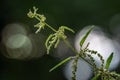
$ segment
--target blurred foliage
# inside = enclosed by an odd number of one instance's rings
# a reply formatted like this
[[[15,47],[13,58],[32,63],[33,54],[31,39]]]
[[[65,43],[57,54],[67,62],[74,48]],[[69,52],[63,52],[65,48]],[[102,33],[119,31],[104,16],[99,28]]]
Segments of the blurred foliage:
[[[111,17],[115,15],[120,13],[120,0],[77,0],[1,0],[0,3],[0,27],[1,29],[0,34],[5,25],[6,25],[10,23],[17,22],[24,23],[32,26],[34,24],[34,20],[30,20],[26,15],[28,11],[28,9],[32,8],[34,6],[38,7],[40,12],[41,13],[45,14],[48,23],[56,28],[64,24],[64,25],[74,29],[76,32],[80,30],[85,26],[93,24],[96,25],[102,26],[105,30],[109,31],[109,24]],[[52,73],[49,73],[50,65],[52,66],[51,62],[52,63],[55,64],[58,62],[53,58],[52,58],[49,56],[44,56],[41,58],[37,60],[25,61],[11,60],[7,59],[2,55],[0,55],[0,80],[43,80],[56,80],[60,79],[61,80],[65,80],[60,70]],[[120,72],[119,70],[118,68],[118,72]],[[1,34],[0,36],[1,38]]]
[[[1,21],[4,22],[4,26],[7,23],[11,22],[16,21],[28,22],[28,24],[30,20],[26,17],[26,13],[27,13],[29,8],[33,8],[31,7],[34,6],[34,5],[40,9],[40,12],[45,14],[45,16],[49,17],[48,20],[48,22],[52,25],[56,27],[56,26],[60,26],[62,24],[69,26],[76,29],[76,30],[80,30],[83,26],[94,24],[94,25],[98,25],[109,28],[109,19],[114,15],[120,12],[120,4],[119,6],[120,1],[118,0],[108,0],[110,1],[104,0],[26,0],[22,1],[20,0],[14,1],[4,0],[3,2],[2,0],[1,6],[2,10],[1,11]]]

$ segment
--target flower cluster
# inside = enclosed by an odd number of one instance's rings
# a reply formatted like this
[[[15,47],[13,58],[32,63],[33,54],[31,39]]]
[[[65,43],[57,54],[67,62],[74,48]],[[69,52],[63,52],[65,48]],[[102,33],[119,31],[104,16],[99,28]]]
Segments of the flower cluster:
[[[71,29],[65,26],[61,26],[58,30],[58,32],[57,30],[54,34],[50,34],[50,35],[46,41],[45,45],[47,49],[47,54],[49,54],[50,47],[51,48],[54,44],[54,48],[56,48],[59,43],[60,39],[66,39],[68,37],[64,34],[65,30],[65,29],[70,31],[74,33],[75,32]]]
[[[29,18],[35,18],[40,22],[33,26],[37,28],[38,28],[36,32],[34,33],[37,33],[41,31],[42,28],[43,30],[45,26],[45,22],[46,18],[44,15],[38,14],[37,15],[38,8],[34,7],[33,8],[33,13],[30,9],[28,13],[29,14],[27,14]]]
[[[72,59],[73,59],[72,72],[72,80],[76,80],[77,64],[77,63],[79,59],[80,58],[84,60],[86,62],[93,67],[95,76],[91,79],[94,80],[99,80],[97,79],[101,78],[101,80],[120,80],[120,74],[114,73],[116,72],[111,72],[109,71],[109,67],[113,57],[113,53],[111,53],[111,54],[108,58],[106,62],[106,63],[105,65],[105,60],[104,60],[102,55],[96,51],[95,50],[91,50],[88,48],[89,44],[89,42],[84,49],[83,45],[84,43],[90,33],[94,27],[94,26],[91,27],[83,37],[80,42],[80,52],[77,52],[74,48],[69,42],[66,38],[68,37],[65,34],[65,30],[67,30],[74,33],[74,31],[72,29],[65,26],[58,27],[60,28],[57,30],[52,27],[45,22],[46,18],[45,16],[37,13],[38,9],[39,8],[33,7],[33,12],[30,10],[29,9],[29,13],[27,14],[29,18],[34,18],[38,20],[40,22],[33,26],[38,28],[36,32],[37,33],[41,31],[42,28],[43,30],[45,26],[52,30],[55,33],[51,34],[50,34],[45,43],[45,45],[47,49],[47,53],[48,55],[51,48],[52,47],[56,48],[58,45],[60,41],[61,38],[69,48],[75,53],[77,54],[73,57],[69,57],[62,61],[51,69],[50,68],[50,72],[52,71],[63,64]],[[93,55],[96,55],[99,59],[101,62],[101,64],[99,68],[96,64],[96,62],[94,58]]]

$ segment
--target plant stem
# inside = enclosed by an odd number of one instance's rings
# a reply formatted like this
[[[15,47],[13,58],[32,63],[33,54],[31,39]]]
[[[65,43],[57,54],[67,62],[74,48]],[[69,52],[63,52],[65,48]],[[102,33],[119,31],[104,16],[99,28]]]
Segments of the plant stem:
[[[73,67],[72,74],[72,80],[76,80],[76,75],[77,67],[77,63],[79,59],[80,58],[81,58],[86,62],[93,67],[94,67],[94,65],[88,61],[83,57],[80,55],[84,52],[81,50],[79,54],[71,45],[67,39],[63,39],[63,40],[70,49],[75,53],[76,53],[75,60],[74,58],[72,69]]]
[[[53,31],[56,32],[58,31],[56,30],[48,24],[45,22],[45,25]]]
[[[79,55],[77,53],[75,60],[74,58],[72,69],[73,67],[72,72],[72,80],[76,80],[76,78],[77,66],[78,64],[77,63],[79,59]]]
[[[35,16],[35,18],[39,21],[41,21],[39,17]]]
[[[67,39],[63,39],[63,40],[66,44],[74,53],[79,54],[79,57],[81,58],[86,62],[92,66],[95,66],[92,64],[83,57],[80,55],[82,54],[80,50],[80,53],[77,52],[71,45]]]
[[[65,43],[73,52],[77,54],[78,53],[71,45],[67,39],[62,38]]]
[[[79,54],[75,49],[69,42],[67,39],[62,38],[66,45],[75,53],[76,53],[75,60],[74,58],[72,69],[73,67],[72,76],[72,80],[76,80],[76,75],[77,67],[77,63],[79,59],[80,58],[81,58],[86,62],[93,67],[95,66],[87,60],[82,56],[80,55],[85,52],[81,50],[80,50]],[[49,27],[52,31],[57,32],[55,29],[46,23],[44,22],[47,27]]]
[[[44,22],[46,26],[52,30],[52,31],[57,32],[57,30],[55,30],[55,29],[45,22]],[[39,17],[37,16],[34,17],[39,21],[41,21]]]

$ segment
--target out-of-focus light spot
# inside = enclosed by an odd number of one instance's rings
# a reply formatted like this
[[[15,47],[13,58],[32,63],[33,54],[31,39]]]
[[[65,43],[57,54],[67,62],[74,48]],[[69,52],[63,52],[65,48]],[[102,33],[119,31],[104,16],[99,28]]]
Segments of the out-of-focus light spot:
[[[30,34],[29,37],[31,39],[33,46],[32,54],[28,57],[31,58],[37,58],[42,57],[45,53],[46,49],[45,44],[46,39],[45,41],[45,36],[43,36],[43,35],[39,33],[40,34]]]
[[[2,32],[2,36],[3,38],[2,39],[5,44],[7,42],[5,41],[9,39],[8,38],[12,35],[20,34],[27,35],[27,30],[24,28],[25,26],[21,24],[17,23],[12,23],[14,24],[9,24],[6,26],[5,27]]]
[[[90,42],[89,49],[98,51],[103,57],[105,60],[106,61],[109,56],[112,52],[114,52],[114,56],[110,66],[110,70],[114,69],[115,68],[116,68],[120,61],[120,56],[119,51],[120,49],[115,47],[119,47],[120,46],[119,43],[114,40],[109,39],[105,34],[105,33],[102,32],[100,28],[96,27],[95,28],[90,34],[86,40],[83,46],[84,48],[86,46],[88,42]],[[75,48],[78,50],[76,51],[80,51],[80,48],[79,43],[81,39],[88,29],[88,27],[82,30],[82,31],[77,34],[75,41]],[[100,62],[100,61],[98,57],[96,56],[94,56],[95,60],[97,60],[97,63],[99,66]]]
[[[26,26],[20,23],[12,23],[14,24],[9,24],[6,26],[5,27],[3,33],[3,35],[9,36],[10,35],[17,34],[15,33],[19,34],[17,33],[26,35],[27,33]],[[9,34],[9,32],[10,32],[10,33]]]
[[[79,60],[78,62],[76,76],[76,80],[89,80],[89,79],[92,75],[92,70],[90,66],[85,62],[83,60]],[[72,80],[72,68],[73,60],[71,60],[65,67],[64,72],[65,76],[68,80]]]
[[[8,38],[8,42],[5,43],[9,43],[5,46],[7,47],[8,55],[9,58],[19,59],[23,59],[28,57],[31,53],[32,49],[32,44],[29,38],[26,36],[19,34],[18,35],[14,35],[9,38],[11,39],[10,42]]]
[[[25,36],[21,34],[15,34],[17,35],[13,35],[9,37],[6,43],[5,43],[8,48],[14,49],[22,47],[26,42],[27,39],[29,39]]]
[[[26,27],[20,24],[14,23],[15,24],[10,24],[6,26],[3,30],[2,35],[2,41],[5,47],[6,51],[4,51],[8,53],[3,53],[6,57],[16,59],[24,59],[28,57],[31,53],[32,49],[32,45],[31,41],[27,36],[27,32],[25,28],[23,27]]]

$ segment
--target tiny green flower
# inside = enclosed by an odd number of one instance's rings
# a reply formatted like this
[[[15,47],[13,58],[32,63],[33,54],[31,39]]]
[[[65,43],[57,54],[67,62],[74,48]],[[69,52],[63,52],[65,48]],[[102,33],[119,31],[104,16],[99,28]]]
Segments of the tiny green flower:
[[[33,11],[34,9],[33,13],[29,8],[29,12],[27,14],[29,18],[34,18],[36,15],[36,13],[38,9],[39,8],[33,7]]]
[[[58,31],[55,32],[57,33],[51,34],[50,35],[47,39],[45,44],[47,49],[47,54],[49,54],[50,47],[51,48],[54,44],[54,48],[56,48],[58,45],[60,41],[60,39],[66,39],[68,37],[64,34],[65,30],[65,29],[70,31],[73,32],[75,32],[73,30],[65,26],[61,26],[58,30]]]
[[[34,18],[38,20],[40,22],[33,26],[36,27],[38,28],[36,32],[34,33],[37,33],[41,31],[42,28],[43,30],[45,26],[45,22],[46,18],[44,15],[38,14],[37,15],[38,8],[34,7],[33,8],[33,13],[30,9],[28,13],[29,14],[27,14],[29,18]]]
[[[51,69],[50,68],[50,72],[57,68],[66,62],[72,59],[74,59],[72,66],[72,80],[76,80],[77,64],[79,63],[77,63],[79,59],[80,58],[84,60],[86,62],[93,67],[95,76],[92,80],[98,80],[96,79],[101,78],[101,80],[120,80],[120,74],[118,74],[115,72],[111,72],[109,71],[109,67],[113,57],[113,53],[109,56],[107,60],[106,65],[104,65],[104,61],[105,62],[102,55],[96,51],[95,50],[91,50],[88,48],[89,44],[89,42],[85,48],[81,48],[80,52],[77,52],[74,48],[69,42],[67,39],[67,36],[65,34],[65,30],[66,30],[70,31],[74,33],[74,31],[72,29],[65,26],[60,26],[58,30],[55,29],[51,26],[45,22],[46,18],[45,16],[37,13],[38,9],[39,8],[33,7],[33,11],[29,9],[29,13],[28,11],[27,16],[30,18],[34,18],[38,20],[39,22],[35,25],[33,26],[37,28],[38,28],[35,33],[37,33],[41,31],[42,28],[43,30],[45,26],[52,30],[55,33],[51,34],[50,34],[45,43],[45,45],[47,49],[47,53],[48,55],[51,48],[52,47],[56,48],[58,45],[60,41],[61,38],[69,48],[75,53],[77,54],[73,57],[69,57],[62,61]],[[86,33],[80,42],[80,46],[82,47],[85,41],[94,27],[93,25]],[[100,67],[96,65],[96,62],[93,56],[91,55],[95,55],[100,59],[101,63]],[[84,55],[81,55],[82,54]]]
[[[33,26],[37,28],[38,28],[36,32],[34,33],[37,33],[41,31],[42,28],[43,30],[45,25],[44,22],[40,22],[37,24]]]

